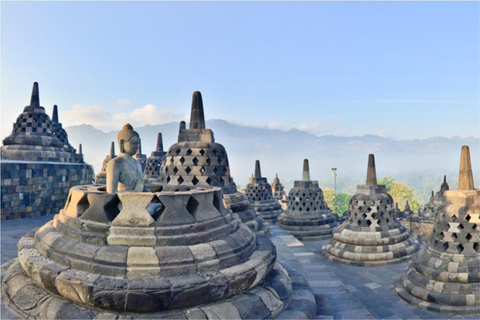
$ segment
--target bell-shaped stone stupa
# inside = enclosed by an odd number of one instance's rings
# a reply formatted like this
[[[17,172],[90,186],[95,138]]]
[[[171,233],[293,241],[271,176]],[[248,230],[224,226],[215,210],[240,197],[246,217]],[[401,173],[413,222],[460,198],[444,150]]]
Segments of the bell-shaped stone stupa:
[[[3,145],[0,149],[0,164],[1,168],[0,185],[2,191],[0,213],[2,221],[13,219],[41,216],[55,213],[64,206],[70,187],[91,182],[93,177],[93,168],[84,162],[80,149],[78,154],[68,141],[68,136],[58,119],[58,107],[54,105],[52,120],[46,113],[44,107],[40,106],[39,91],[38,83],[34,82],[32,91],[30,105],[26,106],[13,125],[12,134],[3,140]]]
[[[38,82],[34,82],[33,86],[30,105],[25,107],[22,114],[21,112],[13,126],[12,134],[3,140],[3,146],[1,149],[1,158],[8,160],[37,161],[54,162],[76,162],[75,150],[68,149],[69,143],[65,149],[65,141],[60,139],[68,139],[65,132],[64,136],[61,131],[61,126],[58,122],[58,114],[54,111],[54,117],[57,122],[54,127],[51,119],[45,112],[44,107],[40,106]],[[59,134],[58,137],[55,133]]]
[[[221,187],[223,191],[223,197],[226,207],[232,209],[232,211],[240,216],[242,222],[251,228],[263,234],[269,234],[269,228],[262,218],[255,213],[248,200],[239,192],[231,175],[227,153],[223,145],[215,142],[214,135],[211,129],[206,129],[205,124],[203,102],[201,93],[197,91],[193,93],[190,126],[187,130],[184,122],[180,123],[178,142],[170,147],[162,163],[161,174],[161,182],[166,190],[186,190],[197,187]]]
[[[68,135],[64,128],[63,130],[62,124],[59,121],[58,113],[58,109],[57,105],[54,105],[52,115],[52,131],[55,136],[63,143],[63,148],[68,152],[73,153],[71,154],[76,154],[76,151],[70,143],[69,144]],[[78,160],[74,162],[83,162],[83,160],[77,159]],[[79,152],[77,155],[81,154]]]
[[[276,260],[276,249],[267,237],[254,233],[223,205],[221,188],[214,187],[175,192],[135,192],[143,182],[142,173],[138,164],[132,157],[138,147],[138,134],[127,124],[119,134],[120,154],[107,165],[107,192],[103,186],[89,185],[72,187],[64,209],[49,222],[37,230],[33,230],[20,239],[18,246],[18,258],[2,265],[2,293],[5,304],[23,318],[44,319],[238,319],[288,318],[296,308],[303,317],[313,317],[316,309],[315,299],[306,282],[301,287]],[[136,180],[135,187],[117,193],[109,187],[121,183],[128,187],[133,176]]]
[[[255,211],[264,219],[273,223],[277,222],[277,218],[283,211],[279,202],[278,202],[273,198],[272,189],[266,178],[261,176],[261,171],[259,159],[255,161],[255,168],[254,175],[250,179],[244,190],[245,196],[249,199],[252,206]]]
[[[163,145],[162,133],[159,131],[157,138],[156,150],[152,152],[150,157],[147,160],[146,166],[144,172],[144,176],[146,183],[153,182],[161,178],[161,166],[163,159],[166,155],[166,152],[164,152]]]
[[[440,208],[445,205],[445,200],[444,192],[449,190],[449,186],[446,179],[446,175],[444,175],[443,182],[439,190],[435,194],[433,190],[429,202],[425,206],[423,212],[419,213],[420,218],[427,219],[435,219],[436,215],[437,215]]]
[[[294,181],[294,186],[290,191],[288,197],[288,205],[287,210],[278,217],[278,225],[285,230],[300,240],[306,241],[321,240],[331,238],[333,229],[337,225],[335,217],[324,201],[323,192],[319,187],[317,181],[310,181],[309,163],[305,158],[303,166],[303,172],[302,181]]]
[[[411,258],[412,254],[416,252],[419,246],[417,241],[411,237],[409,230],[402,226],[396,217],[393,199],[387,192],[385,185],[377,185],[374,155],[369,154],[366,184],[357,186],[357,193],[351,198],[346,220],[339,228],[335,229],[332,240],[322,248],[321,253],[328,259],[335,262],[358,266],[380,266],[403,262]]]
[[[113,141],[112,140],[110,148],[110,152],[105,158],[103,161],[101,170],[100,171],[95,177],[95,183],[99,185],[105,185],[106,183],[106,171],[108,162],[112,159],[116,157],[115,152],[115,145]]]
[[[277,173],[271,185],[272,187],[272,193],[275,200],[280,202],[284,196],[285,194],[284,187],[280,181],[278,177],[278,175]]]
[[[435,219],[433,234],[428,245],[420,250],[414,257],[411,264],[397,279],[395,283],[395,290],[399,296],[408,302],[424,309],[438,311],[464,314],[471,313],[480,313],[480,190],[474,190],[470,153],[468,146],[463,146],[461,152],[459,175],[458,190],[445,190],[444,195],[446,199],[445,205],[441,207]]]

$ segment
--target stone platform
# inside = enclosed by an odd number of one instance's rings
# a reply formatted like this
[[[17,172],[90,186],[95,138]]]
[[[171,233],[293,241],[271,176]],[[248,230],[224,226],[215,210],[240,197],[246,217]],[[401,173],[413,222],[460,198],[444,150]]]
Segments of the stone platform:
[[[319,253],[321,248],[327,241],[318,241],[303,243],[273,224],[271,231],[273,235],[271,239],[277,248],[277,259],[288,271],[293,269],[299,274],[305,277],[315,296],[317,304],[316,319],[478,319],[478,315],[471,316],[447,314],[427,311],[408,304],[395,294],[393,290],[393,278],[408,266],[409,262],[373,268],[363,268],[333,263],[327,260]],[[51,217],[39,217],[35,218],[7,221],[3,221],[1,225],[1,264],[17,257],[17,242],[27,231],[43,225],[51,219]],[[1,309],[1,319],[20,319],[2,304]],[[312,305],[312,301],[297,294],[294,298],[298,300],[293,303],[303,303],[306,311]],[[285,318],[298,318],[302,316],[302,312],[286,310]],[[294,286],[296,277],[292,275]]]

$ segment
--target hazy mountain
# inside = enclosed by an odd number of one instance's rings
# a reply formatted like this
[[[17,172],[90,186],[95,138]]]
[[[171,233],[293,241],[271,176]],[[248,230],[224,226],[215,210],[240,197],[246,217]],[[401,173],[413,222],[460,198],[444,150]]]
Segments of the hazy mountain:
[[[473,168],[476,179],[476,185],[480,185],[479,176],[480,170],[479,161],[480,139],[471,137],[467,138],[454,137],[450,138],[438,137],[421,140],[395,140],[373,135],[347,137],[331,136],[317,136],[294,129],[287,131],[273,130],[232,124],[223,120],[209,120],[206,127],[213,129],[216,142],[224,145],[228,153],[232,174],[237,184],[244,185],[253,171],[256,158],[261,161],[263,175],[271,181],[277,172],[282,183],[289,189],[293,185],[293,181],[301,178],[303,158],[309,158],[312,179],[318,179],[322,186],[333,188],[332,168],[336,166],[338,174],[337,186],[339,190],[353,192],[356,184],[363,183],[366,170],[368,153],[374,153],[376,158],[377,172],[379,176],[392,176],[422,190],[426,188],[438,189],[442,181],[443,174],[447,174],[451,182],[456,181],[461,145],[470,145]],[[116,131],[105,133],[89,125],[81,125],[66,128],[71,144],[76,147],[81,141],[86,161],[94,166],[96,173],[100,168],[102,162],[109,150],[111,141],[116,141]],[[163,125],[147,126],[135,128],[141,136],[143,153],[149,156],[156,146],[157,132],[162,132],[166,151],[177,140],[178,122]],[[115,151],[118,153],[118,144]]]

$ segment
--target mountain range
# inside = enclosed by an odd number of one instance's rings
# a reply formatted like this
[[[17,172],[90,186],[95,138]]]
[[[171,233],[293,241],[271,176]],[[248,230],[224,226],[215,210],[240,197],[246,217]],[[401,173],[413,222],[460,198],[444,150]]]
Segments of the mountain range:
[[[318,136],[295,129],[285,131],[239,125],[222,120],[208,120],[205,126],[213,130],[216,142],[224,145],[228,153],[232,176],[238,185],[244,185],[253,172],[255,160],[260,160],[263,174],[271,182],[277,173],[282,183],[288,188],[293,186],[293,180],[301,180],[303,158],[309,158],[311,177],[326,187],[333,188],[332,168],[337,168],[338,177],[337,186],[339,191],[353,192],[355,184],[363,184],[366,171],[368,153],[375,153],[377,176],[391,176],[397,179],[409,180],[413,187],[424,189],[426,187],[439,188],[445,173],[451,182],[457,180],[461,145],[469,145],[471,152],[472,162],[476,185],[479,186],[480,161],[478,161],[480,150],[480,139],[472,137],[434,137],[426,139],[398,140],[374,135],[354,136],[349,137],[328,135]],[[118,146],[116,142],[116,131],[104,132],[88,125],[66,127],[71,144],[75,147],[82,143],[85,161],[93,165],[96,173],[100,170],[103,159],[109,152],[111,141],[115,141],[116,153],[118,153]],[[177,140],[179,123],[169,123],[160,125],[150,125],[134,128],[140,135],[142,143],[142,152],[148,156],[155,149],[158,132],[162,132],[165,151]],[[418,177],[427,177],[429,181],[424,179]]]

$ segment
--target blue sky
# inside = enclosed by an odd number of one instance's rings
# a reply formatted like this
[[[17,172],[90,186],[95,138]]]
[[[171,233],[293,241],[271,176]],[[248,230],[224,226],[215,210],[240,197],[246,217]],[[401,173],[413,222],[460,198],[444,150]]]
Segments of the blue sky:
[[[202,91],[207,119],[221,119],[242,124],[287,130],[295,127],[315,134],[354,135],[376,134],[397,139],[410,139],[443,136],[480,137],[480,11],[478,2],[182,2],[1,2],[1,133],[3,137],[10,132],[12,124],[28,102],[33,81],[39,81],[41,103],[50,114],[53,104],[57,104],[64,127],[75,124],[89,123],[103,130],[119,129],[127,120],[135,126],[184,120],[188,118],[192,91]]]

